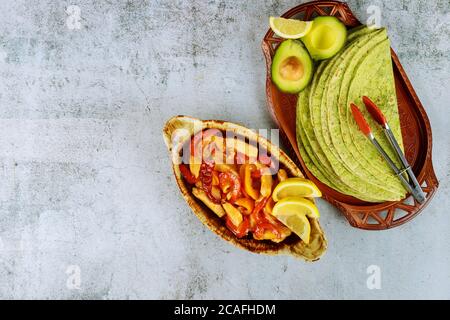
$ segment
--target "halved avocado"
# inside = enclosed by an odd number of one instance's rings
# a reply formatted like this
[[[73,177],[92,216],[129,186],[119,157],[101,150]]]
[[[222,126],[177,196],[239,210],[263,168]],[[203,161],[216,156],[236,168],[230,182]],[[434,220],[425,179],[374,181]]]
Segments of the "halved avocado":
[[[302,43],[296,40],[286,40],[280,44],[276,51],[272,64],[271,70],[272,80],[277,87],[282,91],[288,93],[297,93],[304,89],[309,83],[312,78],[313,72],[313,62],[308,52]]]
[[[347,30],[345,26],[338,18],[331,16],[318,16],[313,21],[312,28],[308,34],[301,39],[310,53],[311,57],[315,60],[322,60],[330,58],[342,49],[345,44],[347,36]]]

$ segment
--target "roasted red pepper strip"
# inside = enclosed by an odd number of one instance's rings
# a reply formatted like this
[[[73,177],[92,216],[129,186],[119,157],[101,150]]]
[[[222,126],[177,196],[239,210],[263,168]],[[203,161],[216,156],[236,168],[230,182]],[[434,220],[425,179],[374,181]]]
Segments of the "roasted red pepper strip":
[[[215,203],[220,203],[220,201],[213,196],[212,193],[212,181],[213,177],[214,163],[210,162],[203,162],[201,166],[200,173],[200,179],[202,183],[202,188],[205,192],[210,200],[214,202]]]
[[[251,174],[253,171],[257,170],[256,166],[252,164],[246,164],[242,166],[244,167],[243,171],[243,182],[245,193],[255,200],[259,199],[259,188],[260,187],[256,188],[252,184],[256,181],[252,179]]]
[[[274,225],[269,222],[263,222],[265,223],[261,223],[257,224],[255,230],[253,231],[256,237],[259,238],[263,238],[266,231],[268,231],[275,235],[278,238],[282,237],[281,236],[281,234],[275,225]]]
[[[226,221],[226,225],[233,234],[238,238],[242,238],[248,235],[248,233],[250,230],[250,222],[247,216],[244,216],[244,220],[243,221],[240,225],[236,227],[227,216]]]
[[[252,214],[255,215],[255,219],[256,217],[264,207],[269,199],[269,197],[265,197],[267,198],[262,198],[256,201],[255,202],[254,210],[253,210]]]
[[[193,175],[188,167],[184,164],[180,164],[179,169],[180,167],[180,171],[185,180],[190,184],[194,184],[196,183],[198,179]]]
[[[201,132],[199,132],[192,137],[191,142],[191,153],[193,156],[195,151],[198,151],[194,149],[196,149],[200,146],[201,148],[201,144],[199,145],[199,144],[202,140],[203,133]],[[200,154],[201,156],[201,152],[200,150]]]
[[[222,135],[219,129],[208,129],[203,131],[199,132],[192,137],[191,142],[191,155],[201,159],[203,156],[203,145],[204,141],[212,136],[217,136],[221,137]]]
[[[251,176],[254,180],[255,179],[261,178],[262,174],[261,175],[261,170],[255,170],[251,172]]]
[[[231,183],[231,190],[228,194],[230,198],[226,200],[232,203],[234,203],[241,195],[241,183],[239,177],[234,174],[230,172],[226,172],[228,173],[220,173],[219,176],[219,183],[223,191],[223,186],[230,185]]]
[[[272,224],[265,216],[262,210],[269,201],[270,197],[262,198],[255,202],[255,206],[253,211],[252,216],[256,224],[252,232],[254,232],[256,237],[262,238],[266,230],[271,232],[279,238],[281,234],[276,225]]]

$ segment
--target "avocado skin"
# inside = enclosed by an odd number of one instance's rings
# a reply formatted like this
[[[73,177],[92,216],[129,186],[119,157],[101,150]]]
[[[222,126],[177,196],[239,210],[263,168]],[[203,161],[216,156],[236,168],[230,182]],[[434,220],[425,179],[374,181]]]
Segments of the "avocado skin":
[[[313,21],[313,25],[309,33],[301,39],[304,44],[309,52],[311,56],[314,60],[323,60],[331,58],[343,48],[346,42],[347,36],[347,30],[344,24],[337,18],[333,16],[318,16]],[[315,35],[315,31],[321,27],[326,26],[335,32],[336,40],[333,45],[329,48],[325,49],[321,49],[314,47],[313,43],[314,43],[313,39]]]
[[[278,47],[273,58],[271,72],[272,81],[280,91],[287,93],[296,94],[303,90],[310,82],[313,75],[313,62],[305,46],[299,41],[290,39],[282,42]],[[295,57],[302,63],[304,70],[302,78],[295,81],[286,79],[281,76],[279,70],[282,62],[289,57]]]

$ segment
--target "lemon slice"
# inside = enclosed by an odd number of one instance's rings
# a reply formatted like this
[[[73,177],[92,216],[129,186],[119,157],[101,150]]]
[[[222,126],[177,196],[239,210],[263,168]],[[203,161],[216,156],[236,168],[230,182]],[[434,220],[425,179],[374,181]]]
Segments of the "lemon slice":
[[[280,215],[288,215],[286,214],[294,215],[298,215],[298,214],[307,216],[311,218],[317,219],[321,216],[315,204],[311,201],[300,197],[289,197],[283,199],[275,204],[272,211],[272,215],[277,217]]]
[[[276,203],[273,209],[272,214],[292,231],[298,235],[307,245],[310,239],[311,227],[307,216],[313,218],[319,218],[320,215],[318,210],[314,203],[306,199],[298,197],[289,197],[291,198],[286,198]]]
[[[304,36],[311,30],[313,21],[302,21],[294,19],[288,19],[277,17],[270,17],[269,21],[271,29],[273,30],[275,34],[285,39],[298,39]]]
[[[321,191],[317,187],[312,181],[302,178],[289,178],[279,183],[275,188],[272,195],[274,201],[276,202],[282,199],[289,197],[321,197],[322,195]]]

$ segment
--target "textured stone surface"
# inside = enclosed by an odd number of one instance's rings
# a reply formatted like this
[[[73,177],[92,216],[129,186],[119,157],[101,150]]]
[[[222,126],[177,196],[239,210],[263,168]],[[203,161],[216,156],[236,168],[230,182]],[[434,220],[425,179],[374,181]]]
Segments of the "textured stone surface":
[[[384,232],[367,232],[351,228],[336,209],[319,200],[323,225],[330,243],[328,252],[321,261],[310,265],[287,257],[258,256],[236,249],[209,232],[196,218],[185,204],[176,187],[161,134],[163,123],[173,115],[180,114],[237,121],[253,128],[270,128],[274,126],[266,112],[264,89],[265,68],[260,46],[269,15],[279,15],[299,1],[81,1],[0,1],[0,298],[362,298],[450,298],[450,220],[447,215],[450,205],[450,160],[448,102],[450,98],[450,5],[448,0],[424,1],[348,1],[361,20],[366,20],[366,8],[371,4],[380,5],[384,24],[388,27],[392,42],[428,113],[434,130],[434,162],[441,186],[432,204],[416,219],[402,227]],[[381,290],[369,290],[366,285],[368,265],[377,265],[381,268],[382,286]],[[66,284],[71,275],[70,265],[78,266],[81,273],[80,289],[70,290]],[[80,29],[75,29],[66,11],[69,3],[81,8]]]

